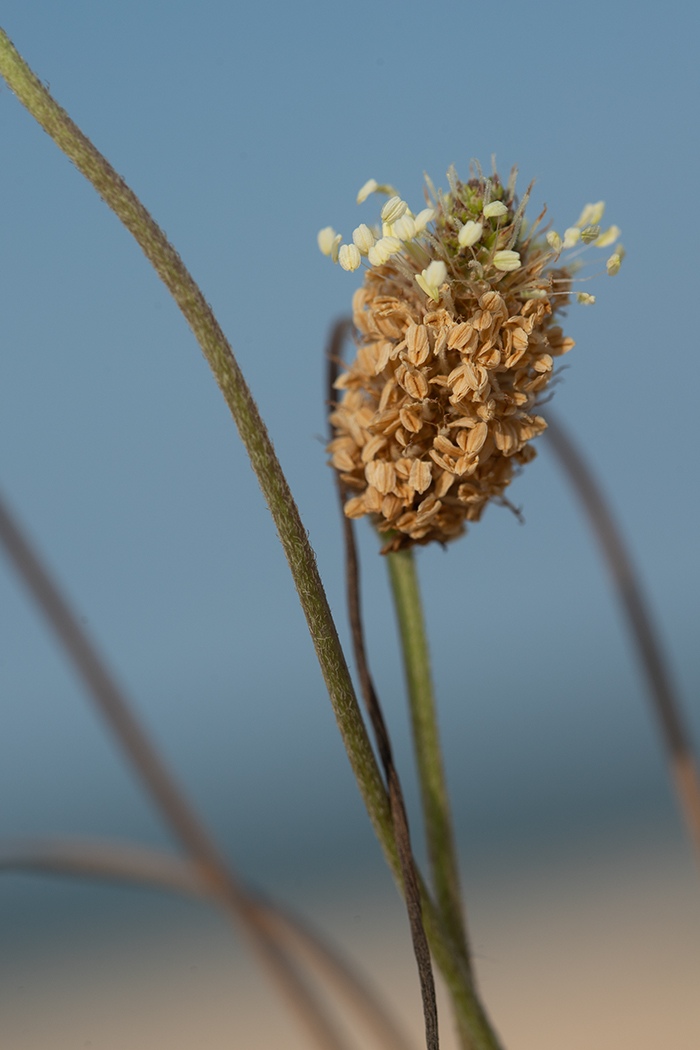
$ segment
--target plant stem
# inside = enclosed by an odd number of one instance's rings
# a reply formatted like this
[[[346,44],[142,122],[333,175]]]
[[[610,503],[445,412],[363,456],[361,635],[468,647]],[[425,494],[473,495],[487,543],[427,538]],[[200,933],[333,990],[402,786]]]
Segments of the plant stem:
[[[430,661],[418,582],[413,554],[411,549],[390,553],[386,556],[400,634],[408,692],[414,742],[430,863],[434,882],[438,910],[449,933],[467,966],[469,962],[466,934],[461,899],[458,868],[447,789],[445,780],[430,667]]]
[[[348,755],[372,822],[393,871],[399,871],[388,799],[372,750],[309,540],[263,421],[231,349],[211,309],[174,247],[130,188],[57,103],[15,49],[5,32],[0,28],[0,73],[25,107],[89,181],[138,242],[143,251],[174,298],[196,338],[229,407],[274,520],[283,545]]]

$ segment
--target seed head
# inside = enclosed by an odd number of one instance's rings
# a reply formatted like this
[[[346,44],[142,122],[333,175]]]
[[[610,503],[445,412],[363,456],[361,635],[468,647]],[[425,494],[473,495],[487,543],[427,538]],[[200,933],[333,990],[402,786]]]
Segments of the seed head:
[[[360,226],[353,235],[353,244],[340,248],[340,266],[353,270],[367,254],[364,282],[352,299],[358,355],[336,382],[339,398],[330,417],[335,434],[328,449],[349,495],[344,512],[353,519],[369,515],[380,532],[387,536],[384,552],[434,541],[445,543],[464,533],[467,522],[478,520],[489,500],[505,501],[504,493],[519,469],[536,455],[530,442],[547,427],[539,411],[540,399],[553,374],[554,360],[575,346],[556,322],[570,300],[575,267],[559,261],[560,254],[575,246],[577,256],[591,240],[604,247],[620,234],[615,226],[600,234],[604,202],[586,206],[578,223],[563,235],[537,233],[538,222],[526,229],[523,212],[530,190],[518,206],[513,177],[505,189],[498,176],[476,176],[463,184],[451,168],[449,194],[431,192],[433,205],[414,215],[392,187],[371,181],[359,192],[362,201],[373,191],[390,195],[380,213],[384,235],[376,241],[370,227]],[[607,273],[616,274],[623,251],[620,244],[607,262]],[[323,249],[330,255],[337,236],[330,228],[323,232]],[[579,292],[578,302],[593,303],[595,296]]]

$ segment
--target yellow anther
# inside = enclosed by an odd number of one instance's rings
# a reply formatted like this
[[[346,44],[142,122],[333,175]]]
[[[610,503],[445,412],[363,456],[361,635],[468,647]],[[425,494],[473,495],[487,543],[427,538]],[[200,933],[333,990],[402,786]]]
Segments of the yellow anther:
[[[508,209],[501,201],[495,201],[490,203],[483,208],[483,214],[485,218],[499,218],[507,214]]]
[[[333,248],[334,240],[336,236],[335,230],[331,226],[327,226],[319,231],[317,238],[318,245],[321,252],[326,256],[330,256]]]
[[[483,232],[483,225],[472,220],[468,220],[466,224],[460,229],[458,236],[458,242],[461,247],[471,247],[479,241]]]
[[[407,203],[401,199],[398,195],[391,197],[383,206],[381,212],[381,218],[384,223],[391,225],[404,215],[407,209]]]
[[[439,288],[445,282],[447,275],[447,269],[445,263],[441,261],[433,261],[421,273],[416,275],[416,281],[427,296],[435,301],[439,301]]]
[[[497,270],[506,272],[518,270],[521,266],[520,255],[517,251],[503,250],[495,253],[493,259],[493,263]]]
[[[556,231],[552,230],[547,233],[546,238],[547,242],[550,246],[557,254],[561,252],[563,245],[562,239]]]
[[[598,224],[602,218],[605,208],[605,201],[600,201],[594,204],[586,204],[576,225],[579,229],[585,226]]]
[[[599,238],[595,242],[595,247],[606,247],[612,244],[619,236],[621,231],[615,224],[603,232]]]
[[[375,239],[374,234],[367,225],[363,223],[358,226],[353,232],[353,241],[362,255],[366,255],[374,243]]]
[[[581,234],[580,230],[576,227],[570,227],[565,230],[563,245],[563,249],[567,249],[572,247],[579,241]]]
[[[581,231],[581,239],[583,243],[587,245],[592,243],[597,240],[600,235],[600,225],[590,225],[585,227]]]
[[[607,261],[606,266],[607,272],[609,276],[614,276],[619,272],[622,260],[618,253],[613,253]]]
[[[417,233],[422,232],[429,222],[431,222],[435,217],[435,210],[432,208],[425,208],[418,213],[414,218],[414,222]]]
[[[351,245],[342,245],[339,250],[338,256],[338,260],[342,268],[347,271],[354,271],[361,265],[361,255],[357,246],[353,244]]]
[[[372,178],[365,183],[357,194],[357,203],[360,204],[364,202],[370,195],[378,190],[379,186],[376,180]]]

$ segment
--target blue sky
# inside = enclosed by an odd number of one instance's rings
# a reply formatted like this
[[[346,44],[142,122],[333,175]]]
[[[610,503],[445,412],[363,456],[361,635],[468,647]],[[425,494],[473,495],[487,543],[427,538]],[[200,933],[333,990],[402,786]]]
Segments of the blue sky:
[[[418,205],[424,169],[440,185],[450,162],[466,173],[470,158],[520,166],[520,188],[536,177],[531,210],[546,201],[556,229],[572,224],[586,202],[603,199],[628,251],[620,276],[596,282],[597,305],[570,309],[566,330],[576,341],[554,403],[605,482],[655,607],[698,738],[696,410],[690,394],[700,379],[695,328],[697,212],[695,208],[698,14],[687,4],[606,4],[314,3],[62,2],[5,1],[2,26],[58,100],[136,191],[175,244],[213,305],[263,412],[310,534],[345,638],[339,527],[330,471],[325,467],[322,346],[332,320],[347,310],[359,276],[343,273],[317,252],[316,231],[329,223],[346,235],[367,215],[354,204],[357,190],[370,176],[391,182]],[[0,393],[0,485],[52,565],[164,750],[242,867],[265,882],[312,855],[336,866],[376,852],[345,759],[281,549],[230,417],[190,332],[129,235],[6,88],[0,92],[3,326]],[[540,455],[511,491],[527,525],[497,507],[452,548],[419,553],[461,845],[523,835],[546,838],[599,821],[620,830],[635,813],[673,818],[660,751],[627,638],[587,529],[543,441]],[[0,794],[16,801],[1,817],[3,833],[88,832],[164,841],[164,835],[10,571],[3,567]],[[411,773],[395,635],[381,563],[367,527],[362,534],[370,650],[406,777]]]

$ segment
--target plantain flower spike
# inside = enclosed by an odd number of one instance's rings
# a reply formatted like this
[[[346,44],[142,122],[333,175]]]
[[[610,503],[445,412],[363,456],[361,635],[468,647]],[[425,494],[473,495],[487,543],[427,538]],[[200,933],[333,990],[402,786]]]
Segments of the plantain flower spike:
[[[430,207],[414,215],[395,189],[372,182],[359,193],[363,201],[372,192],[388,193],[379,221],[392,229],[376,242],[369,227],[358,227],[353,245],[343,246],[339,259],[342,269],[355,269],[366,252],[365,279],[352,298],[357,347],[356,357],[335,383],[339,395],[331,415],[334,437],[327,449],[348,495],[344,511],[349,518],[369,517],[385,539],[383,553],[435,541],[444,544],[464,533],[468,523],[478,521],[489,501],[505,502],[505,492],[520,469],[536,455],[531,442],[547,428],[540,409],[557,360],[575,345],[563,332],[559,318],[571,300],[576,266],[559,254],[571,248],[575,258],[594,240],[609,244],[618,227],[599,234],[604,202],[586,206],[577,225],[549,236],[524,222],[524,201],[518,204],[513,176],[505,187],[497,174],[486,179],[478,168],[469,181],[461,182],[451,168],[449,195],[430,190]],[[619,244],[607,263],[607,273],[617,273],[623,248]],[[330,228],[322,238],[327,255],[337,236]],[[580,303],[594,303],[595,296],[581,292],[576,297]]]

